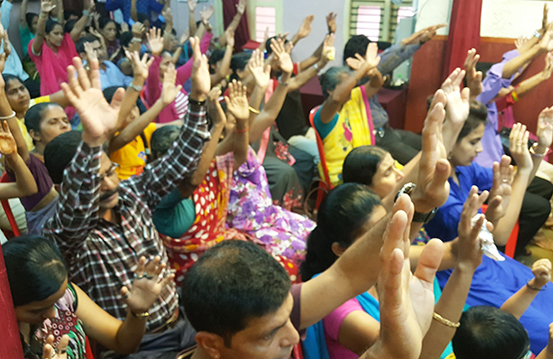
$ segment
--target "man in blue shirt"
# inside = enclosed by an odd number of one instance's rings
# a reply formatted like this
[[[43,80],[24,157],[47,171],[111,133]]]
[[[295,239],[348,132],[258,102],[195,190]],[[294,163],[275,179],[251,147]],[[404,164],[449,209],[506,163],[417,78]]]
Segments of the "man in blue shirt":
[[[151,19],[151,13],[161,13],[165,5],[165,0],[136,0],[136,9],[138,14],[143,14],[147,16],[150,21]],[[123,14],[124,21],[131,24],[131,20],[132,0],[107,0],[105,3],[105,9],[108,11],[114,11],[120,9]]]

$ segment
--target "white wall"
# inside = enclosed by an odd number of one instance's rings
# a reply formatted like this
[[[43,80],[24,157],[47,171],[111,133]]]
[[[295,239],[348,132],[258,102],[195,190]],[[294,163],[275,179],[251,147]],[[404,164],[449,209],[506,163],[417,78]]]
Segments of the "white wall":
[[[179,36],[188,29],[189,23],[189,10],[187,2],[183,2],[176,0],[171,1],[171,8],[173,12],[174,23],[174,27],[177,32]],[[216,0],[208,0],[205,2],[198,2],[195,12],[196,21],[200,20],[200,11],[206,6],[215,5]],[[222,20],[222,14],[217,10],[210,20],[210,22],[214,30],[216,37],[218,33],[216,25],[218,17],[219,15]]]
[[[297,31],[306,15],[316,15],[312,25],[312,32],[308,37],[300,41],[292,54],[294,61],[301,61],[309,57],[318,47],[324,39],[324,35],[328,33],[326,22],[326,15],[332,12],[336,13],[337,31],[335,39],[336,56],[334,61],[327,65],[327,68],[331,66],[341,66],[343,49],[345,44],[344,23],[349,17],[349,1],[345,1],[329,0],[325,1],[319,0],[283,0],[283,32],[290,32],[290,39]]]
[[[552,3],[547,1],[507,0],[483,0],[481,24],[481,37],[492,37],[515,38],[522,36],[530,37],[537,29],[541,28],[541,23],[544,3]],[[418,9],[416,30],[435,24],[449,22],[452,0],[419,0]],[[438,34],[443,35],[447,35],[449,29],[446,28],[441,30]],[[549,21],[553,21],[553,12],[550,11]]]

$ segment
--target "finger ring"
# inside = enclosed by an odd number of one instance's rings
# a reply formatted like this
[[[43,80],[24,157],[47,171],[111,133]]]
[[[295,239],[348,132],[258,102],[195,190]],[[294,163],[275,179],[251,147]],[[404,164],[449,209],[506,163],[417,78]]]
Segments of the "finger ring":
[[[509,181],[506,179],[503,180],[504,183],[508,183]]]
[[[153,279],[155,277],[152,275],[144,275],[143,277],[149,280]]]
[[[56,352],[60,355],[66,354],[67,350],[68,349],[56,349]]]
[[[135,273],[135,279],[141,279],[145,277],[145,275],[144,274],[140,275],[136,275]]]

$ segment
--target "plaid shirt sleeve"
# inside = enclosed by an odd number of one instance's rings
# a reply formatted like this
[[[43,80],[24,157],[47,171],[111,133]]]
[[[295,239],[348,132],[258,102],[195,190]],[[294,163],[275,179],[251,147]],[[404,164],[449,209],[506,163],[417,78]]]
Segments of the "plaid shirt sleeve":
[[[99,173],[102,148],[98,147],[91,148],[82,141],[70,166],[65,169],[57,206],[57,210],[53,217],[45,224],[44,233],[53,237],[65,258],[70,261],[75,255],[98,221],[99,201],[100,195],[99,190],[100,186]]]
[[[377,67],[378,70],[384,75],[391,73],[393,70],[406,60],[413,56],[416,51],[422,46],[418,44],[415,44],[403,46],[400,44],[391,47],[387,49],[380,55],[381,59]]]
[[[206,106],[199,106],[195,104],[190,104],[188,119],[184,126],[182,126],[180,133],[173,145],[166,155],[150,164],[145,167],[143,173],[139,176],[128,179],[127,184],[131,186],[137,195],[143,198],[152,212],[155,209],[163,197],[177,187],[183,178],[192,174],[195,170],[202,153],[203,146],[206,141],[210,139],[210,134],[207,128],[206,113]]]

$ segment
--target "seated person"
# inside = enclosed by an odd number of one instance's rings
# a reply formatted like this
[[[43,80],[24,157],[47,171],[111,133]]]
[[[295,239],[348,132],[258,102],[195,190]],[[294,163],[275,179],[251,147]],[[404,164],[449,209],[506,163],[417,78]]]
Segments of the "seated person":
[[[449,156],[452,169],[450,179],[450,195],[445,205],[438,209],[436,216],[424,227],[430,236],[440,238],[444,241],[449,241],[457,237],[457,228],[463,203],[471,192],[472,185],[476,185],[481,190],[490,190],[490,198],[494,199],[497,193],[501,193],[503,183],[508,184],[512,176],[509,170],[509,158],[504,156],[500,164],[495,164],[493,170],[481,167],[472,161],[482,149],[480,144],[484,131],[485,116],[476,116],[472,110]],[[521,212],[521,202],[527,187],[542,159],[543,148],[535,147],[535,156],[530,155],[527,147],[528,137],[525,126],[516,123],[511,132],[511,143],[512,155],[517,164],[517,171],[514,177],[510,196],[504,196],[501,205],[491,212],[486,210],[486,218],[494,225],[493,236],[495,243],[500,246],[506,244],[515,223]],[[491,304],[499,306],[519,289],[519,282],[528,280],[531,270],[507,256],[504,261],[496,261],[484,255],[482,264],[475,272],[467,301],[470,306]],[[533,352],[537,353],[543,349],[547,343],[546,328],[553,319],[553,313],[548,303],[551,301],[550,291],[546,291],[538,295],[521,321],[529,333]],[[545,130],[552,125],[547,123],[550,111],[544,111],[540,117],[541,129],[539,133],[539,146],[548,147],[551,143],[551,130]],[[438,273],[437,278],[443,288],[451,274],[450,269]],[[493,291],[489,291],[490,283],[494,283]]]
[[[433,307],[432,278],[441,257],[441,242],[433,240],[425,250],[414,276],[410,275],[405,243],[410,240],[405,235],[407,222],[403,212],[397,211],[385,235],[383,226],[388,220],[382,220],[348,250],[327,270],[317,277],[305,283],[292,285],[285,270],[268,254],[254,244],[241,241],[225,241],[208,250],[191,269],[184,281],[182,295],[187,316],[197,331],[196,340],[198,347],[191,359],[208,358],[227,359],[237,357],[254,359],[271,357],[288,358],[294,346],[299,340],[298,332],[317,322],[344,302],[375,284],[377,276],[384,295],[380,307],[383,324],[382,334],[373,346],[363,354],[361,358],[391,358],[414,359],[420,356],[422,339],[428,328]],[[409,279],[425,293],[411,303]],[[406,196],[401,196],[395,209],[410,203]],[[380,251],[382,234],[384,243],[381,255],[382,266],[377,258]],[[415,314],[414,307],[420,308],[419,315]]]
[[[77,70],[79,81],[72,81],[64,89],[72,103],[79,112],[83,126],[83,133],[71,132],[57,137],[45,148],[45,163],[54,183],[61,185],[56,214],[45,226],[44,234],[58,245],[70,268],[69,277],[102,308],[121,321],[127,316],[125,302],[117,288],[131,285],[134,278],[134,271],[141,256],[159,256],[166,262],[167,254],[152,222],[151,214],[163,197],[175,188],[186,174],[195,168],[205,142],[209,137],[205,115],[206,108],[203,104],[210,86],[207,62],[202,61],[199,49],[199,40],[195,38],[190,41],[194,45],[195,61],[188,126],[183,126],[171,150],[162,158],[145,168],[142,174],[124,181],[119,181],[114,166],[103,151],[103,146],[110,138],[110,134],[116,132],[123,91],[117,91],[110,106],[102,96],[98,61],[91,60],[91,83],[79,58],[74,59],[75,67],[68,68],[68,77],[72,78]],[[146,333],[139,350],[152,352],[178,352],[193,344],[193,331],[178,310],[178,296],[173,286],[167,286],[153,305],[146,324]],[[168,344],[168,337],[176,345]]]
[[[118,131],[109,141],[108,152],[111,160],[119,165],[116,170],[120,179],[127,179],[132,176],[140,174],[148,162],[150,155],[150,141],[153,133],[160,124],[152,123],[160,112],[173,101],[181,88],[175,87],[176,73],[174,66],[170,65],[164,78],[161,96],[154,105],[141,115],[136,104],[139,96],[138,88],[142,87],[147,76],[150,63],[147,57],[140,59],[137,52],[129,55],[136,69],[132,84],[125,95],[124,104],[128,103],[130,106],[122,105],[126,109],[119,112],[119,117],[126,116]],[[115,86],[107,88],[103,91],[106,101],[111,102],[119,87]],[[176,121],[172,123],[182,125],[182,121]]]
[[[370,110],[366,110],[370,112],[371,130],[376,131],[373,140],[370,144],[377,145],[389,151],[394,159],[398,160],[400,164],[405,165],[420,151],[421,137],[408,131],[398,130],[391,128],[387,112],[378,101],[377,93],[368,97],[368,103]],[[443,24],[425,28],[402,40],[400,44],[395,45],[383,51],[380,55],[381,59],[376,68],[382,75],[390,75],[396,67],[412,56],[425,43],[429,41],[435,36],[438,29],[447,25]],[[343,56],[343,65],[356,70],[356,55],[364,56],[371,41],[364,35],[357,35],[351,37],[345,45]],[[323,90],[323,95],[326,95]]]
[[[72,58],[78,55],[75,48],[75,44],[88,21],[90,12],[86,12],[77,23],[71,33],[64,34],[63,25],[49,18],[49,12],[57,6],[51,1],[41,1],[41,13],[39,16],[36,35],[30,42],[28,51],[29,55],[35,64],[41,79],[41,95],[43,96],[52,94],[60,90],[60,86],[62,82],[66,81],[66,67],[72,64]]]
[[[491,306],[481,305],[472,307],[463,313],[460,319],[460,325],[453,338],[453,346],[454,354],[451,358],[464,359],[474,358],[509,359],[533,358],[535,353],[530,352],[530,340],[527,332],[518,319],[521,317],[536,296],[551,279],[551,263],[547,258],[535,262],[532,267],[534,277],[516,293],[503,304],[500,309]],[[547,346],[537,358],[547,358],[552,354],[551,347],[552,342],[551,331],[552,326],[549,325],[549,341]]]
[[[56,348],[64,335],[68,335],[67,359],[87,358],[87,337],[121,354],[130,354],[136,351],[144,334],[148,311],[165,287],[171,282],[173,275],[168,273],[158,257],[148,262],[144,256],[140,258],[135,272],[136,277],[131,287],[121,287],[121,293],[128,308],[128,313],[123,320],[116,319],[94,303],[86,293],[68,279],[68,270],[57,246],[43,236],[20,236],[7,242],[2,248],[7,274],[23,347],[26,357],[42,356],[44,344],[53,342]]]
[[[100,66],[100,79],[102,83],[102,89],[115,86],[124,87],[128,87],[132,81],[132,77],[124,75],[114,62],[108,61],[106,50],[101,44],[100,40],[96,36],[88,35],[76,41],[76,50],[83,61],[83,63],[89,62],[89,59],[95,57],[99,60]]]
[[[367,55],[359,61],[358,70],[350,74],[348,68],[332,67],[319,77],[325,101],[316,113],[313,120],[315,128],[323,142],[325,157],[331,183],[333,187],[342,182],[341,174],[343,162],[348,153],[355,147],[374,144],[374,137],[371,113],[367,105],[367,100],[376,93],[383,83],[382,76],[376,67],[380,59],[376,55],[377,49],[376,43],[372,43],[367,48]],[[371,81],[362,86],[356,87],[358,82],[366,76],[372,77]],[[319,165],[319,174],[324,178],[321,165]]]

